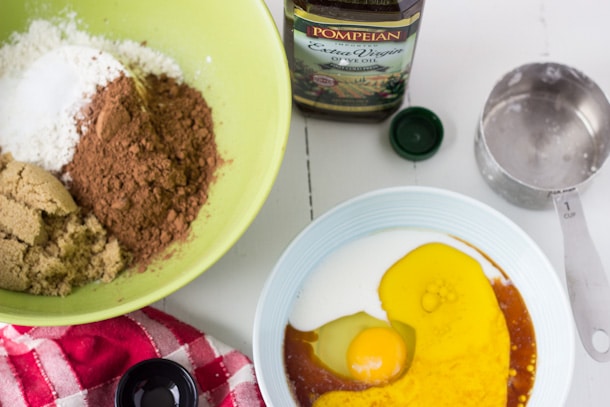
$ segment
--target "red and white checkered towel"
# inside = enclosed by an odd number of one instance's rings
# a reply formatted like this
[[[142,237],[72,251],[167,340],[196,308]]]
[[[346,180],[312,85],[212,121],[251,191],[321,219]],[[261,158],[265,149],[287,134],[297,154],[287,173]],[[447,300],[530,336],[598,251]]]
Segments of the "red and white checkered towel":
[[[101,407],[114,405],[114,394],[120,377],[133,365],[145,359],[160,357],[170,359],[183,365],[193,376],[199,387],[199,406],[238,407],[264,406],[251,362],[246,356],[167,314],[150,307],[113,319],[89,324],[61,327],[28,327],[0,324],[0,407],[84,406]]]

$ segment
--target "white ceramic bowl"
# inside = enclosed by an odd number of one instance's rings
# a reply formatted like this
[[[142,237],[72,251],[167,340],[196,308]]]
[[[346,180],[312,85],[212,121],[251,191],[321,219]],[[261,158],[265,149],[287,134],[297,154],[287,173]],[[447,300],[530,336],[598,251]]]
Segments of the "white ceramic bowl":
[[[256,312],[253,337],[253,353],[256,372],[264,399],[269,405],[286,407],[296,405],[287,383],[283,360],[283,342],[284,332],[296,293],[308,275],[324,257],[346,243],[380,230],[397,227],[410,227],[425,228],[446,233],[465,240],[484,252],[504,271],[519,290],[526,304],[533,322],[537,343],[537,366],[535,382],[528,407],[555,407],[563,405],[569,391],[574,361],[574,329],[569,303],[563,287],[550,262],[532,239],[513,222],[495,210],[475,200],[453,192],[425,187],[399,187],[370,192],[341,204],[317,219],[298,235],[281,256],[263,289]]]

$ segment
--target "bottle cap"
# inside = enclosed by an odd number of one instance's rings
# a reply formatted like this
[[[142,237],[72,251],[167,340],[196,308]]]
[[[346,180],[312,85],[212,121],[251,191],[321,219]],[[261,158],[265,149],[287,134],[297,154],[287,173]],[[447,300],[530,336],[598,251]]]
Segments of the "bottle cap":
[[[409,107],[398,112],[392,120],[390,130],[390,142],[395,151],[402,157],[412,161],[420,161],[429,158],[436,153],[442,142],[443,136],[443,127],[442,123],[435,113],[423,107]]]
[[[196,407],[198,402],[198,394],[194,379],[184,367],[172,360],[157,358],[143,360],[129,368],[119,381],[115,395],[115,407],[136,407],[149,405],[162,406]]]

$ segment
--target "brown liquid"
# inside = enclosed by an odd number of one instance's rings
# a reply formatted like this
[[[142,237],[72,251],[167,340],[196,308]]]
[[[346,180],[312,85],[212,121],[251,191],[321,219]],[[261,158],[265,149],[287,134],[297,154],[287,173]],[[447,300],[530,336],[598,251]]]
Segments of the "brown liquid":
[[[525,304],[518,290],[511,284],[505,284],[499,279],[492,281],[492,286],[506,320],[511,342],[510,359],[510,368],[511,374],[507,383],[508,388],[507,407],[517,407],[526,404],[534,384],[536,361],[536,343],[533,325]],[[322,367],[322,363],[314,354],[310,342],[315,340],[312,333],[301,332],[288,325],[285,331],[284,358],[285,366],[293,393],[299,404],[304,407],[310,407],[319,396],[329,391],[342,390],[357,391],[367,389],[369,385],[344,378],[339,378]]]
[[[521,403],[525,405],[534,384],[536,363],[536,343],[533,325],[525,304],[518,290],[511,284],[504,284],[499,281],[494,281],[492,285],[501,309],[504,314],[510,337],[511,346],[510,361],[510,368],[512,373],[508,381],[508,394],[507,407],[516,407]]]

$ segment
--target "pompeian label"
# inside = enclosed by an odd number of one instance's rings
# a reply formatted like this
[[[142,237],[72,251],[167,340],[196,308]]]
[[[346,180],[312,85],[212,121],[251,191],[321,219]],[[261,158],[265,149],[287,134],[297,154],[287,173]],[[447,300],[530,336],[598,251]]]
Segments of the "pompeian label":
[[[414,53],[420,12],[402,21],[379,23],[365,23],[331,19],[315,15],[295,7],[294,36],[293,94],[296,101],[314,107],[347,112],[361,112],[382,110],[400,104],[404,95]]]

